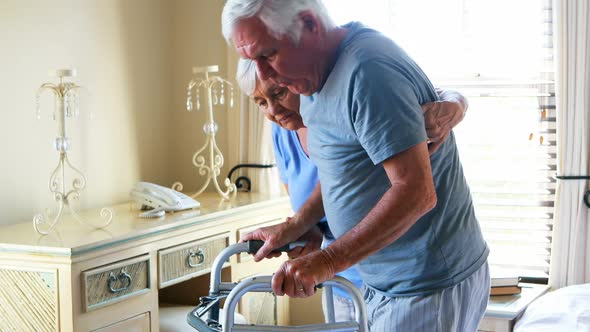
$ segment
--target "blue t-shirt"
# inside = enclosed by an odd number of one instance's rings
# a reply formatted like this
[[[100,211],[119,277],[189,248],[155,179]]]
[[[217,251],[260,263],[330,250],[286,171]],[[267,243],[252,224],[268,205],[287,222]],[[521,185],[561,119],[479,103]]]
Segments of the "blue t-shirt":
[[[381,163],[392,156],[426,140],[424,120],[420,104],[437,100],[438,96],[428,78],[400,47],[383,35],[358,23],[350,23],[344,27],[350,29],[339,46],[334,65],[321,90],[308,97],[301,97],[301,113],[308,130],[308,148],[314,164],[318,167],[324,205],[328,222],[336,239],[359,223],[378,202],[391,185]],[[453,133],[430,159],[438,201],[436,207],[421,218],[400,238],[357,264],[365,284],[388,296],[422,295],[455,285],[469,276],[485,263],[489,252],[474,212],[471,195],[463,173]]]
[[[281,179],[281,181],[289,186],[289,194],[293,210],[298,211],[312,193],[318,181],[318,176],[317,169],[306,154],[298,138],[296,131],[292,131],[284,129],[272,122],[272,135],[276,161]],[[337,274],[349,280],[359,288],[362,286],[362,279],[354,266]],[[326,226],[322,247],[326,246],[333,242],[334,238],[329,229]],[[338,288],[334,288],[334,295],[349,297],[346,293]],[[325,216],[321,221],[325,223]]]

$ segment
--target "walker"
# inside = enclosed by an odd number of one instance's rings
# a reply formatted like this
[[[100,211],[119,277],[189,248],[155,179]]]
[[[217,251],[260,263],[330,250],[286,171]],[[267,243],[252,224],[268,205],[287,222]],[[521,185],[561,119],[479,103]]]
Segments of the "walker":
[[[327,298],[331,298],[331,287],[339,287],[349,294],[355,307],[355,321],[334,322],[333,305],[328,305],[329,317],[329,323],[295,326],[287,326],[234,324],[234,313],[238,302],[242,296],[248,292],[272,292],[271,284],[272,276],[258,276],[245,279],[239,283],[221,282],[221,269],[230,256],[244,252],[251,254],[256,252],[262,245],[263,241],[249,241],[231,245],[224,249],[215,259],[211,268],[211,277],[209,295],[200,298],[200,304],[187,315],[187,322],[199,332],[205,332],[272,331],[302,331],[306,332],[319,331],[360,332],[368,332],[365,303],[359,290],[347,279],[340,277],[336,277],[317,286],[318,288],[325,287],[329,292]],[[298,246],[303,246],[304,242],[295,242],[274,251],[281,252],[286,252]],[[220,301],[226,297],[224,308],[226,313],[224,321],[219,321]]]

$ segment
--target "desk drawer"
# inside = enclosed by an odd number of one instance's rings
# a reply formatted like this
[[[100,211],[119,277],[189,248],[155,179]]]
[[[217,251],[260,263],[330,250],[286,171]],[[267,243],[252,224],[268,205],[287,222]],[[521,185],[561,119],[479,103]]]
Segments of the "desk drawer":
[[[159,271],[159,287],[163,288],[177,283],[209,272],[212,263],[218,254],[228,246],[229,238],[227,234],[224,234],[195,241],[171,247],[158,251]]]
[[[83,307],[85,311],[89,311],[117,302],[122,301],[130,297],[135,296],[149,292],[149,254],[138,257],[122,261],[86,271],[82,272],[83,302]]]
[[[142,331],[151,331],[150,326],[150,312],[145,313],[141,314],[107,326],[91,331],[92,332],[110,332],[133,331],[137,332]]]

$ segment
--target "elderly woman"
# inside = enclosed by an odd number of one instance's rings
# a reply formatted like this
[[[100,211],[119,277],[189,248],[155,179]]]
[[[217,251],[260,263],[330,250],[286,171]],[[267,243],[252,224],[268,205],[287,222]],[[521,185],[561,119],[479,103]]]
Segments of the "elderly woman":
[[[299,112],[300,100],[298,95],[270,81],[262,81],[257,78],[255,64],[251,60],[239,59],[237,78],[240,88],[252,98],[254,102],[272,124],[272,134],[274,150],[279,173],[289,195],[295,215],[279,226],[262,228],[255,232],[288,233],[292,241],[303,239],[307,241],[306,248],[290,251],[289,257],[294,258],[319,248],[323,233],[322,248],[328,245],[335,240],[325,220],[317,169],[310,158],[307,148],[307,130]],[[424,112],[426,129],[430,140],[429,148],[430,154],[434,153],[450,133],[451,129],[461,121],[467,108],[467,103],[464,97],[456,92],[438,90],[443,101],[428,103],[422,106]],[[354,307],[350,298],[342,290],[334,289],[334,311],[336,321],[354,320]],[[354,266],[337,274],[348,279],[360,288],[363,280]],[[306,224],[318,224],[310,232],[297,226],[301,220]],[[265,252],[261,249],[255,256],[256,260],[273,255]],[[325,317],[327,321],[326,300],[324,296],[323,301]],[[251,233],[245,235],[242,240],[251,240]]]

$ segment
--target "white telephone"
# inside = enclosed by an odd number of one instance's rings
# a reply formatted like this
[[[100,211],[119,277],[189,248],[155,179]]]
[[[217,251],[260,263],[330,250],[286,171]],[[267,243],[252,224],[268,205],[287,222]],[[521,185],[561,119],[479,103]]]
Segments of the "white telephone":
[[[135,201],[143,206],[150,207],[153,209],[142,213],[139,216],[143,218],[154,218],[164,216],[166,211],[180,211],[200,207],[200,203],[189,196],[177,191],[151,183],[145,182],[140,182],[131,190],[130,195]]]

